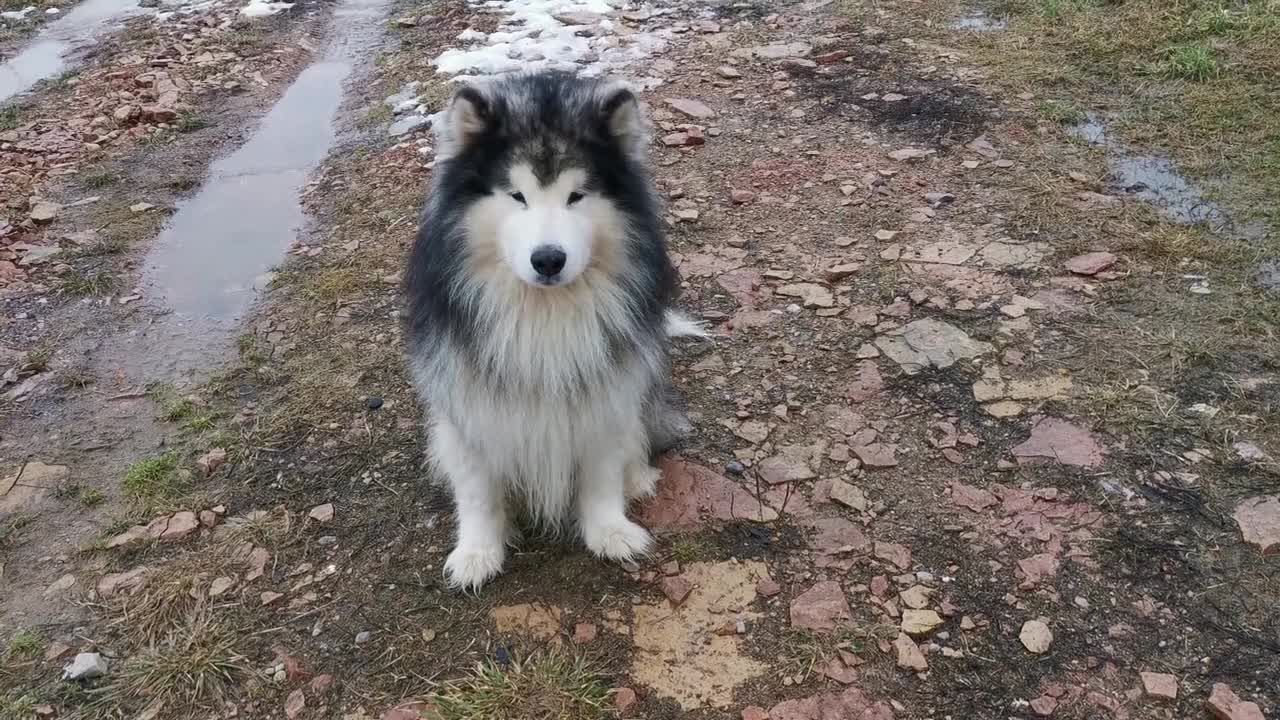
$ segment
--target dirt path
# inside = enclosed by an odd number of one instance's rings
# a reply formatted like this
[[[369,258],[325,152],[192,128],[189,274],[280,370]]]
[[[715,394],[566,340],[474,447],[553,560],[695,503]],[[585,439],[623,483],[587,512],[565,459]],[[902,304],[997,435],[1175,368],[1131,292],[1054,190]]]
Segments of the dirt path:
[[[24,193],[61,202],[53,224],[41,224],[17,201],[0,258],[19,271],[4,289],[5,414],[0,439],[4,579],[0,718],[31,716],[43,704],[61,716],[226,717],[665,718],[1256,718],[1280,712],[1280,381],[1276,380],[1280,303],[1261,275],[1277,229],[1178,173],[1178,158],[1111,132],[1106,143],[1046,112],[1039,86],[1016,87],[984,58],[990,34],[1020,27],[949,3],[668,5],[636,9],[401,3],[302,7],[255,25],[221,23],[240,9],[217,4],[191,21],[219,43],[251,32],[256,54],[227,61],[236,78],[263,77],[251,95],[202,95],[199,129],[79,155],[55,183],[42,160],[23,166]],[[478,598],[447,592],[440,571],[453,533],[447,497],[421,478],[418,414],[400,363],[397,284],[433,159],[428,122],[448,94],[451,73],[515,69],[547,57],[631,78],[657,123],[652,157],[684,286],[683,306],[716,327],[715,341],[679,347],[676,373],[698,430],[679,456],[665,457],[660,495],[635,512],[663,540],[651,561],[624,569],[596,561],[567,541],[530,540]],[[23,117],[52,118],[84,93],[73,86],[41,89]],[[109,234],[125,221],[129,242],[105,257],[78,252],[87,229]],[[68,683],[58,676],[77,653],[100,653],[103,677]],[[120,46],[86,71],[104,79],[135,54]],[[102,173],[119,175],[95,202],[76,208]],[[128,209],[139,202],[176,208],[172,217]],[[246,318],[256,279],[264,300]]]

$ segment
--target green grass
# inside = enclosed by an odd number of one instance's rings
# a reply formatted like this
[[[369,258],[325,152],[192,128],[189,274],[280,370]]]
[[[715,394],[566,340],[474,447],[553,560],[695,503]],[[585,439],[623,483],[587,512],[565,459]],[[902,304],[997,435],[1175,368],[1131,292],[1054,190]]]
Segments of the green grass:
[[[1066,125],[1074,125],[1083,122],[1086,118],[1086,111],[1070,101],[1055,101],[1049,100],[1037,103],[1036,110],[1043,118],[1051,122]]]
[[[25,528],[35,521],[35,516],[29,513],[19,512],[9,516],[3,524],[0,524],[0,549],[8,547],[15,543],[17,539]]]
[[[82,175],[80,180],[82,185],[86,188],[91,189],[98,189],[108,187],[117,183],[122,179],[120,175],[114,171],[102,170],[87,172]]]
[[[366,129],[389,123],[394,116],[394,112],[392,108],[384,102],[379,102],[372,107],[362,116],[357,120],[357,126],[362,129]]]
[[[1213,49],[1202,43],[1193,42],[1169,48],[1163,61],[1162,66],[1164,73],[1172,77],[1202,82],[1207,81],[1217,76],[1219,71],[1217,57]]]
[[[65,500],[75,500],[88,509],[101,505],[106,499],[105,494],[97,487],[81,485],[77,483],[68,483],[58,487],[54,491],[54,497]]]
[[[183,611],[177,619],[176,628],[162,632],[161,639],[130,655],[103,694],[103,709],[138,708],[160,704],[167,708],[181,709],[183,717],[209,716],[217,713],[195,714],[196,709],[211,710],[221,705],[234,687],[252,673],[247,660],[238,647],[243,634],[217,622],[203,605]],[[163,628],[175,624],[165,620]]]
[[[182,485],[178,478],[178,455],[171,451],[164,454],[138,460],[126,472],[122,485],[126,495],[133,499],[150,504],[174,498],[181,493]]]
[[[0,696],[0,720],[30,720],[36,716],[37,699],[29,694],[6,693]]]
[[[184,112],[179,117],[174,124],[174,129],[179,133],[188,133],[205,128],[209,125],[202,117],[193,112]]]
[[[561,720],[594,720],[612,717],[609,690],[585,660],[552,651],[515,662],[504,668],[491,660],[479,665],[469,677],[442,685],[434,699],[440,720],[540,720],[546,718]]]
[[[988,68],[992,79],[1006,93],[1032,92],[1041,99],[1036,113],[1048,120],[1071,123],[1080,107],[1104,107],[1112,136],[1124,143],[1171,157],[1182,172],[1206,185],[1238,221],[1260,220],[1279,233],[1280,229],[1280,144],[1280,2],[1269,0],[1236,3],[1219,0],[1000,0],[992,11],[1010,18],[1005,32],[960,34],[949,39],[966,44],[977,63]],[[937,13],[954,12],[954,3],[932,0],[925,3]]]
[[[18,127],[21,123],[21,108],[12,105],[0,108],[0,131],[12,130]]]
[[[78,249],[70,254],[74,258],[82,258],[105,257],[122,254],[128,250],[130,244],[123,238],[114,237],[97,241]]]
[[[108,295],[115,291],[118,286],[118,279],[113,275],[104,271],[73,271],[66,274],[63,279],[62,286],[63,292],[73,297],[91,297]]]
[[[35,631],[25,630],[14,635],[10,640],[5,654],[6,660],[23,659],[30,659],[40,654],[44,648],[44,641]]]

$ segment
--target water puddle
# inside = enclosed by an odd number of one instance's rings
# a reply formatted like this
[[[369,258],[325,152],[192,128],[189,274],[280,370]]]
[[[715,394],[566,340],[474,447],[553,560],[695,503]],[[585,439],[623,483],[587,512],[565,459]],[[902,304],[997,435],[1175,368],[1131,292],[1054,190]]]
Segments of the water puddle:
[[[264,118],[252,136],[233,153],[215,162],[199,192],[179,206],[144,261],[142,294],[161,311],[148,326],[128,336],[122,346],[105,352],[111,366],[148,379],[183,380],[212,365],[235,333],[272,267],[278,264],[307,221],[299,198],[310,174],[328,154],[337,137],[337,115],[344,98],[344,84],[357,66],[368,59],[379,36],[386,0],[347,0],[335,11],[334,38],[327,55],[304,70]]]
[[[991,17],[984,9],[974,9],[957,18],[949,25],[949,29],[956,30],[978,32],[991,32],[1002,31],[1007,28],[1007,19],[1000,17]]]
[[[49,23],[25,49],[0,65],[0,103],[27,91],[40,81],[58,76],[70,67],[69,57],[72,52],[94,41],[115,22],[148,11],[138,6],[138,0],[86,0],[62,17]]]
[[[1163,215],[1174,222],[1187,225],[1206,224],[1215,232],[1237,239],[1256,240],[1266,235],[1266,226],[1260,223],[1240,224],[1233,221],[1223,208],[1205,197],[1201,189],[1184,177],[1170,160],[1159,156],[1134,154],[1120,142],[1110,137],[1105,124],[1101,119],[1091,114],[1082,122],[1068,129],[1070,134],[1106,151],[1108,158],[1110,186],[1113,191],[1122,191],[1150,203]]]

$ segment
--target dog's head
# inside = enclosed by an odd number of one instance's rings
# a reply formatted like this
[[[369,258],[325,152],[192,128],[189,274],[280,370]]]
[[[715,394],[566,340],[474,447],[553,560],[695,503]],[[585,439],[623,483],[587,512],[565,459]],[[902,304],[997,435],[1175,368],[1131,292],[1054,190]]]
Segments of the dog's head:
[[[550,288],[569,286],[591,268],[613,273],[624,259],[628,217],[650,192],[640,164],[647,138],[646,125],[635,94],[624,87],[559,72],[504,77],[463,87],[454,96],[436,127],[439,158],[446,164],[452,201],[466,206],[463,221],[472,260],[493,271],[499,264],[531,287]]]

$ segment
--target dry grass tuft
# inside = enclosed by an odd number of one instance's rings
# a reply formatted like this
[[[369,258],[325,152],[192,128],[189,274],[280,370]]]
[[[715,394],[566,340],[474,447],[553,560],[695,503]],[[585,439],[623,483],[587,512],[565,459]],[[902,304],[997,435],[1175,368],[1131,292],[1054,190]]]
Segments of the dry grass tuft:
[[[470,677],[441,685],[434,700],[439,720],[594,720],[613,716],[609,704],[609,691],[589,663],[583,659],[558,652],[549,652],[513,662],[505,668],[492,661],[479,664]]]

